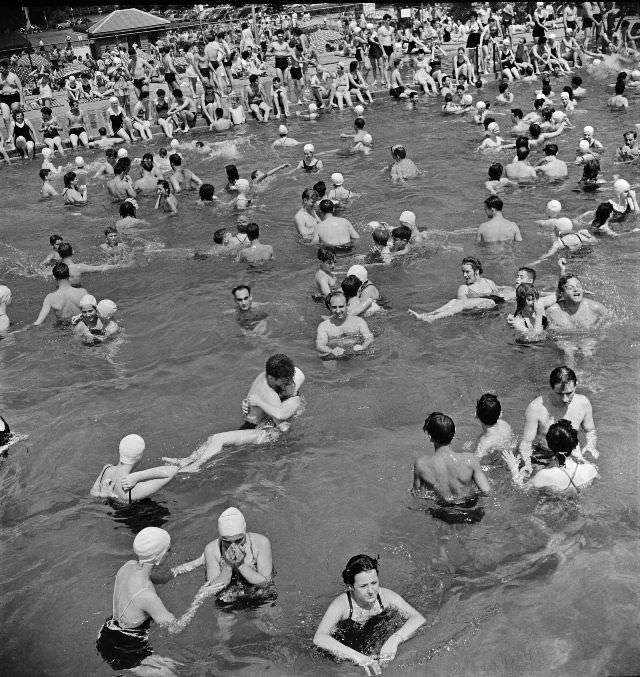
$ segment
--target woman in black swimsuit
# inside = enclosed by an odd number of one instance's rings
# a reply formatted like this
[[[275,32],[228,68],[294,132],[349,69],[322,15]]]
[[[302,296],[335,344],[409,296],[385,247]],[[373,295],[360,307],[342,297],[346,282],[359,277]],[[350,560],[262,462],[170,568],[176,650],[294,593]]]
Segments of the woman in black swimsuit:
[[[365,36],[368,42],[368,49],[370,62],[374,80],[372,84],[374,87],[377,83],[378,75],[379,72],[381,80],[384,78],[380,60],[383,56],[383,51],[380,45],[375,31],[368,29]]]
[[[394,660],[400,643],[410,638],[425,622],[425,618],[405,601],[401,596],[389,589],[380,587],[378,580],[378,560],[360,553],[349,560],[342,574],[347,590],[330,604],[319,625],[313,640],[316,645],[339,658],[347,659],[364,668],[370,675],[370,668],[378,675],[379,663]]]
[[[24,113],[20,110],[13,112],[13,119],[10,126],[9,134],[13,139],[16,149],[21,153],[24,158],[34,159],[35,155],[35,146],[38,141],[35,129],[30,121],[25,119]]]

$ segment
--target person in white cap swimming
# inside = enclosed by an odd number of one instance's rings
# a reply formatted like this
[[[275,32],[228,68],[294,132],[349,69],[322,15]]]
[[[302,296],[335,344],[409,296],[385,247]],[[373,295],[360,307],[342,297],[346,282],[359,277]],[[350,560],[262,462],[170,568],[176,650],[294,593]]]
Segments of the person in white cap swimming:
[[[104,299],[98,302],[96,309],[99,317],[103,325],[103,335],[105,339],[116,335],[120,330],[120,326],[114,321],[113,317],[117,311],[117,305],[111,299]]]
[[[353,198],[356,195],[344,187],[344,178],[342,174],[338,172],[336,172],[331,175],[331,181],[333,185],[333,189],[329,190],[327,195],[327,199],[332,200],[334,204],[339,205]]]
[[[594,128],[591,126],[585,126],[583,130],[583,139],[587,141],[589,145],[589,150],[592,152],[596,152],[600,153],[605,149],[602,143],[594,138]]]
[[[543,219],[535,220],[535,223],[544,226],[555,226],[555,220],[559,217],[562,210],[562,204],[557,200],[554,199],[549,201],[546,205],[546,210],[547,218]]]
[[[241,429],[214,434],[202,445],[186,458],[178,458],[162,457],[165,462],[181,466],[180,472],[197,472],[203,464],[221,452],[225,445],[260,444],[277,441],[282,433],[290,429],[290,420],[299,413],[302,403],[299,395],[299,391],[305,380],[304,374],[286,354],[275,354],[268,358],[264,371],[255,378],[246,397],[242,403],[242,410],[246,420]]]
[[[152,620],[173,634],[182,632],[195,615],[198,609],[206,599],[216,593],[216,589],[205,584],[200,587],[189,608],[180,618],[176,618],[165,606],[157,594],[152,579],[154,567],[162,563],[170,549],[171,539],[166,530],[156,527],[146,527],[137,534],[133,542],[133,550],[137,559],[127,561],[118,571],[115,578],[113,594],[112,615],[102,626],[95,646],[103,658],[114,669],[119,671],[137,669],[138,674],[151,674],[169,677],[174,676],[175,661],[155,655],[148,642],[148,633]],[[148,673],[143,671],[148,664]]]
[[[615,215],[615,220],[622,220],[627,214],[640,211],[635,191],[631,189],[629,182],[624,179],[619,178],[614,182],[613,187],[615,195],[614,199],[609,200],[613,207]]]
[[[178,472],[179,468],[175,466],[165,465],[134,472],[135,468],[141,460],[145,449],[145,440],[138,434],[129,434],[122,438],[119,444],[119,461],[117,465],[107,464],[103,467],[92,487],[90,493],[93,497],[114,499],[121,502],[130,504],[154,494],[168,483]]]
[[[72,318],[72,324],[74,328],[74,332],[84,343],[92,345],[96,343],[101,342],[102,338],[103,325],[98,316],[96,308],[97,302],[94,296],[87,294],[80,299],[80,314]]]
[[[273,570],[272,553],[270,540],[264,535],[247,531],[245,518],[238,508],[229,507],[218,517],[218,537],[206,545],[203,552],[198,558],[172,568],[171,572],[174,577],[191,571],[201,566],[206,568],[206,579],[209,589],[216,589],[219,602],[229,604],[243,597],[252,596],[260,597],[260,589],[266,588],[272,581]]]
[[[554,231],[556,238],[549,250],[535,261],[526,265],[531,266],[536,265],[559,252],[574,252],[579,250],[586,244],[592,244],[598,242],[597,238],[590,234],[585,228],[574,232],[572,221],[566,217],[561,217],[553,220]]]
[[[411,244],[420,244],[428,241],[428,231],[426,230],[420,231],[416,223],[416,215],[413,211],[405,210],[400,215],[398,220],[399,220],[400,225],[408,226],[411,230]]]
[[[12,298],[10,289],[6,286],[0,284],[0,337],[6,335],[10,326],[10,321],[7,312],[7,306],[11,304]]]
[[[288,136],[288,128],[284,124],[279,126],[278,131],[279,135],[279,139],[275,140],[272,144],[272,148],[280,148],[291,147],[299,144],[300,142]]]
[[[76,156],[74,162],[75,167],[73,171],[74,171],[76,175],[76,179],[79,187],[86,186],[88,175],[84,158],[81,156]]]
[[[316,173],[322,170],[323,166],[322,160],[314,157],[315,147],[309,143],[304,145],[303,150],[303,158],[296,167],[296,169],[302,169],[307,173]]]

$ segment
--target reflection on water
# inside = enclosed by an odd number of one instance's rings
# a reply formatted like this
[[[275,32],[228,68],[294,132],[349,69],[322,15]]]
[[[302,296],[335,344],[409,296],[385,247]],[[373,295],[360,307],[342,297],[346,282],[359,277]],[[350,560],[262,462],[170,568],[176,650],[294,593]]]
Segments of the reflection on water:
[[[475,125],[438,116],[439,102],[426,101],[414,111],[383,97],[365,115],[376,146],[368,157],[325,155],[323,179],[340,170],[349,188],[363,195],[344,211],[362,233],[357,253],[366,253],[371,243],[365,224],[374,219],[395,225],[403,209],[416,211],[418,226],[430,232],[429,247],[397,265],[372,267],[369,276],[384,295],[386,312],[370,320],[376,338],[369,355],[339,362],[318,360],[313,349],[315,329],[326,309],[310,300],[317,263],[315,247],[300,244],[292,220],[309,177],[275,175],[246,216],[261,223],[263,241],[275,247],[274,266],[250,270],[221,255],[193,261],[193,251],[208,251],[217,227],[235,227],[238,214],[231,208],[197,209],[194,194],[180,194],[179,216],[173,220],[153,211],[154,197],[140,197],[139,215],[149,222],[144,235],[158,251],[136,254],[135,266],[83,277],[83,284],[94,296],[115,300],[124,332],[117,346],[88,349],[52,326],[19,334],[1,344],[0,412],[30,440],[12,448],[0,467],[3,554],[2,611],[8,631],[0,655],[5,675],[115,674],[95,653],[95,636],[110,608],[114,573],[131,554],[132,533],[147,525],[165,526],[173,536],[168,567],[198,556],[216,533],[216,516],[231,503],[242,507],[250,529],[270,537],[278,566],[277,599],[258,609],[223,611],[213,603],[204,605],[185,634],[172,638],[154,626],[150,641],[158,655],[176,659],[176,675],[356,675],[362,670],[333,662],[311,650],[311,639],[328,603],[342,590],[339,573],[346,559],[357,552],[381,553],[381,584],[398,592],[428,618],[427,628],[401,648],[387,675],[570,675],[629,674],[637,671],[637,579],[638,524],[637,471],[638,240],[633,236],[603,241],[568,262],[594,296],[616,312],[612,326],[598,337],[594,352],[574,355],[582,391],[590,395],[600,439],[599,481],[576,500],[516,492],[500,464],[490,470],[493,496],[483,500],[484,516],[479,523],[449,525],[425,512],[426,505],[409,494],[412,463],[425,444],[420,425],[428,411],[445,411],[456,421],[458,446],[476,438],[475,401],[483,391],[498,394],[505,419],[520,433],[526,405],[547,387],[549,371],[566,358],[557,342],[519,345],[505,321],[510,307],[423,324],[408,318],[406,309],[432,310],[456,294],[461,256],[479,255],[488,278],[512,286],[517,268],[548,249],[552,234],[536,224],[551,196],[561,200],[566,214],[584,214],[609,196],[607,185],[601,193],[573,192],[582,170],[572,168],[565,184],[525,186],[505,195],[505,217],[518,221],[525,242],[498,248],[474,244],[474,226],[486,219],[482,204],[488,159],[470,153],[483,136]],[[237,429],[242,420],[239,403],[269,354],[285,351],[306,374],[306,411],[279,444],[226,451],[198,475],[176,478],[148,506],[110,507],[86,498],[92,481],[125,433],[138,432],[147,440],[146,464],[157,465],[162,456],[186,456],[214,432]],[[5,174],[0,272],[14,294],[9,313],[16,329],[34,320],[54,282],[38,268],[52,232],[65,234],[78,261],[100,263],[104,228],[116,221],[116,210],[98,181],[89,180],[89,205],[74,216],[56,202],[25,206],[24,192],[40,189],[31,167],[25,165]],[[299,159],[299,150],[276,152],[271,147],[275,126],[248,126],[241,137],[211,142],[203,152],[184,142],[185,161],[226,200],[224,164],[234,160],[242,176]],[[637,184],[639,167],[613,167],[611,150],[622,143],[619,117],[614,124],[595,98],[582,104],[606,149],[602,176],[610,182],[614,170]],[[244,335],[236,323],[230,289],[238,283],[250,284],[255,301],[268,303],[268,328],[264,336]],[[310,125],[291,120],[290,134],[321,149],[338,147],[337,134],[352,128],[352,113],[344,110]],[[402,141],[424,176],[394,187],[380,170],[388,163],[388,146]],[[193,574],[163,584],[160,592],[169,610],[182,613],[202,580]],[[554,261],[538,266],[538,287],[552,291],[558,279]],[[578,130],[557,137],[561,158],[572,161]],[[534,85],[517,85],[515,102],[528,109]],[[585,86],[601,99],[605,87],[585,76]],[[347,270],[351,259],[341,258],[337,267]]]

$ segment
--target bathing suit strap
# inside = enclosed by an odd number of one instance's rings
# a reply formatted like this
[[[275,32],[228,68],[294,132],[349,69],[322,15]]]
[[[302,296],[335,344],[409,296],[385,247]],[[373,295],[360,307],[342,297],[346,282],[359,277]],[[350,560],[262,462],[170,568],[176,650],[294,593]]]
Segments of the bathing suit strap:
[[[108,464],[104,466],[98,481],[98,483],[101,487],[104,474],[108,468],[113,467],[113,465],[112,464]]]
[[[115,607],[115,593],[117,581],[117,574],[116,576],[116,580],[114,584],[113,603],[113,618],[116,622],[120,623],[122,618],[129,607],[135,598],[141,593],[149,589],[148,587],[144,587],[139,590],[133,594],[120,614],[116,618]]]
[[[377,599],[377,600],[382,610],[383,609],[385,608],[382,601],[380,594],[378,592]]]
[[[347,591],[347,597],[349,605],[349,619],[353,618],[352,617],[353,611],[353,606],[350,591]]]
[[[569,474],[564,467],[561,467],[561,470],[566,474],[568,478],[570,483],[567,487],[568,488],[569,486],[573,486],[575,490],[579,493],[579,489],[575,484],[573,480],[577,472],[578,467],[577,464],[573,474],[574,475],[569,475]]]

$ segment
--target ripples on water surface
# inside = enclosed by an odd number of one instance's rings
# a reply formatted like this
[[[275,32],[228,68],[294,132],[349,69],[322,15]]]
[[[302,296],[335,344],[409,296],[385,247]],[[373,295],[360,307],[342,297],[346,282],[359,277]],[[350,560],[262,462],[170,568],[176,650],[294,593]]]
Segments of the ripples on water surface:
[[[233,450],[196,476],[181,477],[162,491],[142,519],[165,526],[172,534],[171,566],[196,556],[216,534],[216,516],[231,502],[244,509],[250,529],[269,535],[273,544],[279,595],[276,605],[235,615],[205,604],[185,632],[175,639],[154,628],[151,642],[158,653],[183,662],[179,675],[316,675],[361,674],[360,668],[338,665],[310,651],[312,635],[327,604],[340,590],[339,574],[347,557],[358,552],[381,553],[381,583],[399,592],[428,617],[427,628],[402,648],[385,675],[578,675],[630,674],[638,671],[637,494],[638,239],[606,241],[571,264],[598,298],[617,310],[619,321],[600,341],[594,358],[577,363],[583,390],[592,400],[600,439],[602,479],[576,501],[518,494],[498,467],[490,472],[496,495],[487,501],[485,520],[474,526],[452,527],[432,519],[409,493],[413,458],[425,447],[420,424],[429,410],[447,411],[457,423],[459,445],[479,434],[473,419],[475,399],[489,389],[499,394],[505,416],[520,433],[526,403],[546,388],[549,371],[563,360],[555,345],[518,346],[506,324],[504,311],[425,324],[408,319],[407,306],[430,310],[452,296],[460,282],[459,265],[463,252],[481,257],[487,278],[512,285],[517,267],[548,249],[548,233],[533,223],[551,197],[560,198],[569,215],[595,207],[600,197],[571,191],[582,172],[573,166],[566,184],[529,187],[505,195],[505,216],[519,222],[525,241],[517,247],[478,248],[471,234],[443,237],[436,253],[370,272],[390,305],[386,317],[371,322],[378,335],[372,356],[341,363],[319,361],[313,351],[314,330],[324,309],[311,301],[316,249],[298,244],[292,219],[308,176],[275,177],[257,200],[256,218],[263,226],[263,240],[276,246],[274,267],[249,273],[227,260],[186,260],[177,253],[160,254],[131,268],[85,277],[84,284],[94,295],[116,300],[124,333],[117,346],[86,349],[52,326],[2,341],[0,407],[14,430],[30,434],[1,465],[3,565],[3,675],[114,674],[94,651],[96,633],[110,610],[114,573],[130,555],[133,531],[143,526],[86,497],[101,465],[114,460],[120,436],[135,431],[146,437],[146,467],[167,455],[186,455],[213,432],[238,427],[240,401],[269,354],[286,351],[305,372],[307,409],[286,441],[274,446]],[[403,209],[415,210],[420,226],[446,231],[472,227],[483,221],[484,179],[491,159],[471,154],[481,135],[469,122],[439,117],[439,102],[422,102],[415,112],[382,96],[366,116],[377,147],[366,160],[325,155],[322,179],[342,170],[347,188],[362,193],[347,215],[359,226],[373,219],[394,223]],[[35,164],[2,170],[4,214],[0,247],[2,281],[13,289],[12,320],[19,326],[34,319],[52,283],[35,272],[51,232],[61,232],[74,246],[77,261],[99,261],[96,247],[116,211],[98,184],[90,183],[90,206],[74,217],[57,203],[25,204],[40,189]],[[222,188],[225,163],[236,160],[241,176],[299,158],[300,150],[278,156],[269,146],[277,127],[248,125],[237,141],[217,146],[212,158],[184,151],[198,175]],[[140,198],[140,216],[151,221],[146,237],[176,249],[208,246],[214,229],[234,220],[225,211],[197,210],[190,196],[180,198],[180,217],[167,220],[151,212],[152,199]],[[585,78],[590,97],[573,117],[577,129],[558,138],[561,157],[570,161],[582,126],[591,122],[606,148],[603,177],[612,180],[611,157],[634,113],[613,118],[603,111],[604,84]],[[271,317],[270,332],[262,339],[243,337],[234,320],[230,287],[247,280]],[[337,133],[350,128],[354,116],[346,110],[315,123],[290,122],[291,135],[322,150],[338,147]],[[425,176],[395,188],[380,171],[394,142],[403,142]],[[169,609],[184,611],[202,578],[192,573],[159,590]],[[552,289],[557,276],[554,262],[539,266],[539,286]],[[527,110],[532,85],[516,87],[516,104]],[[631,183],[638,183],[638,167],[617,167]],[[358,250],[368,249],[367,231]]]

